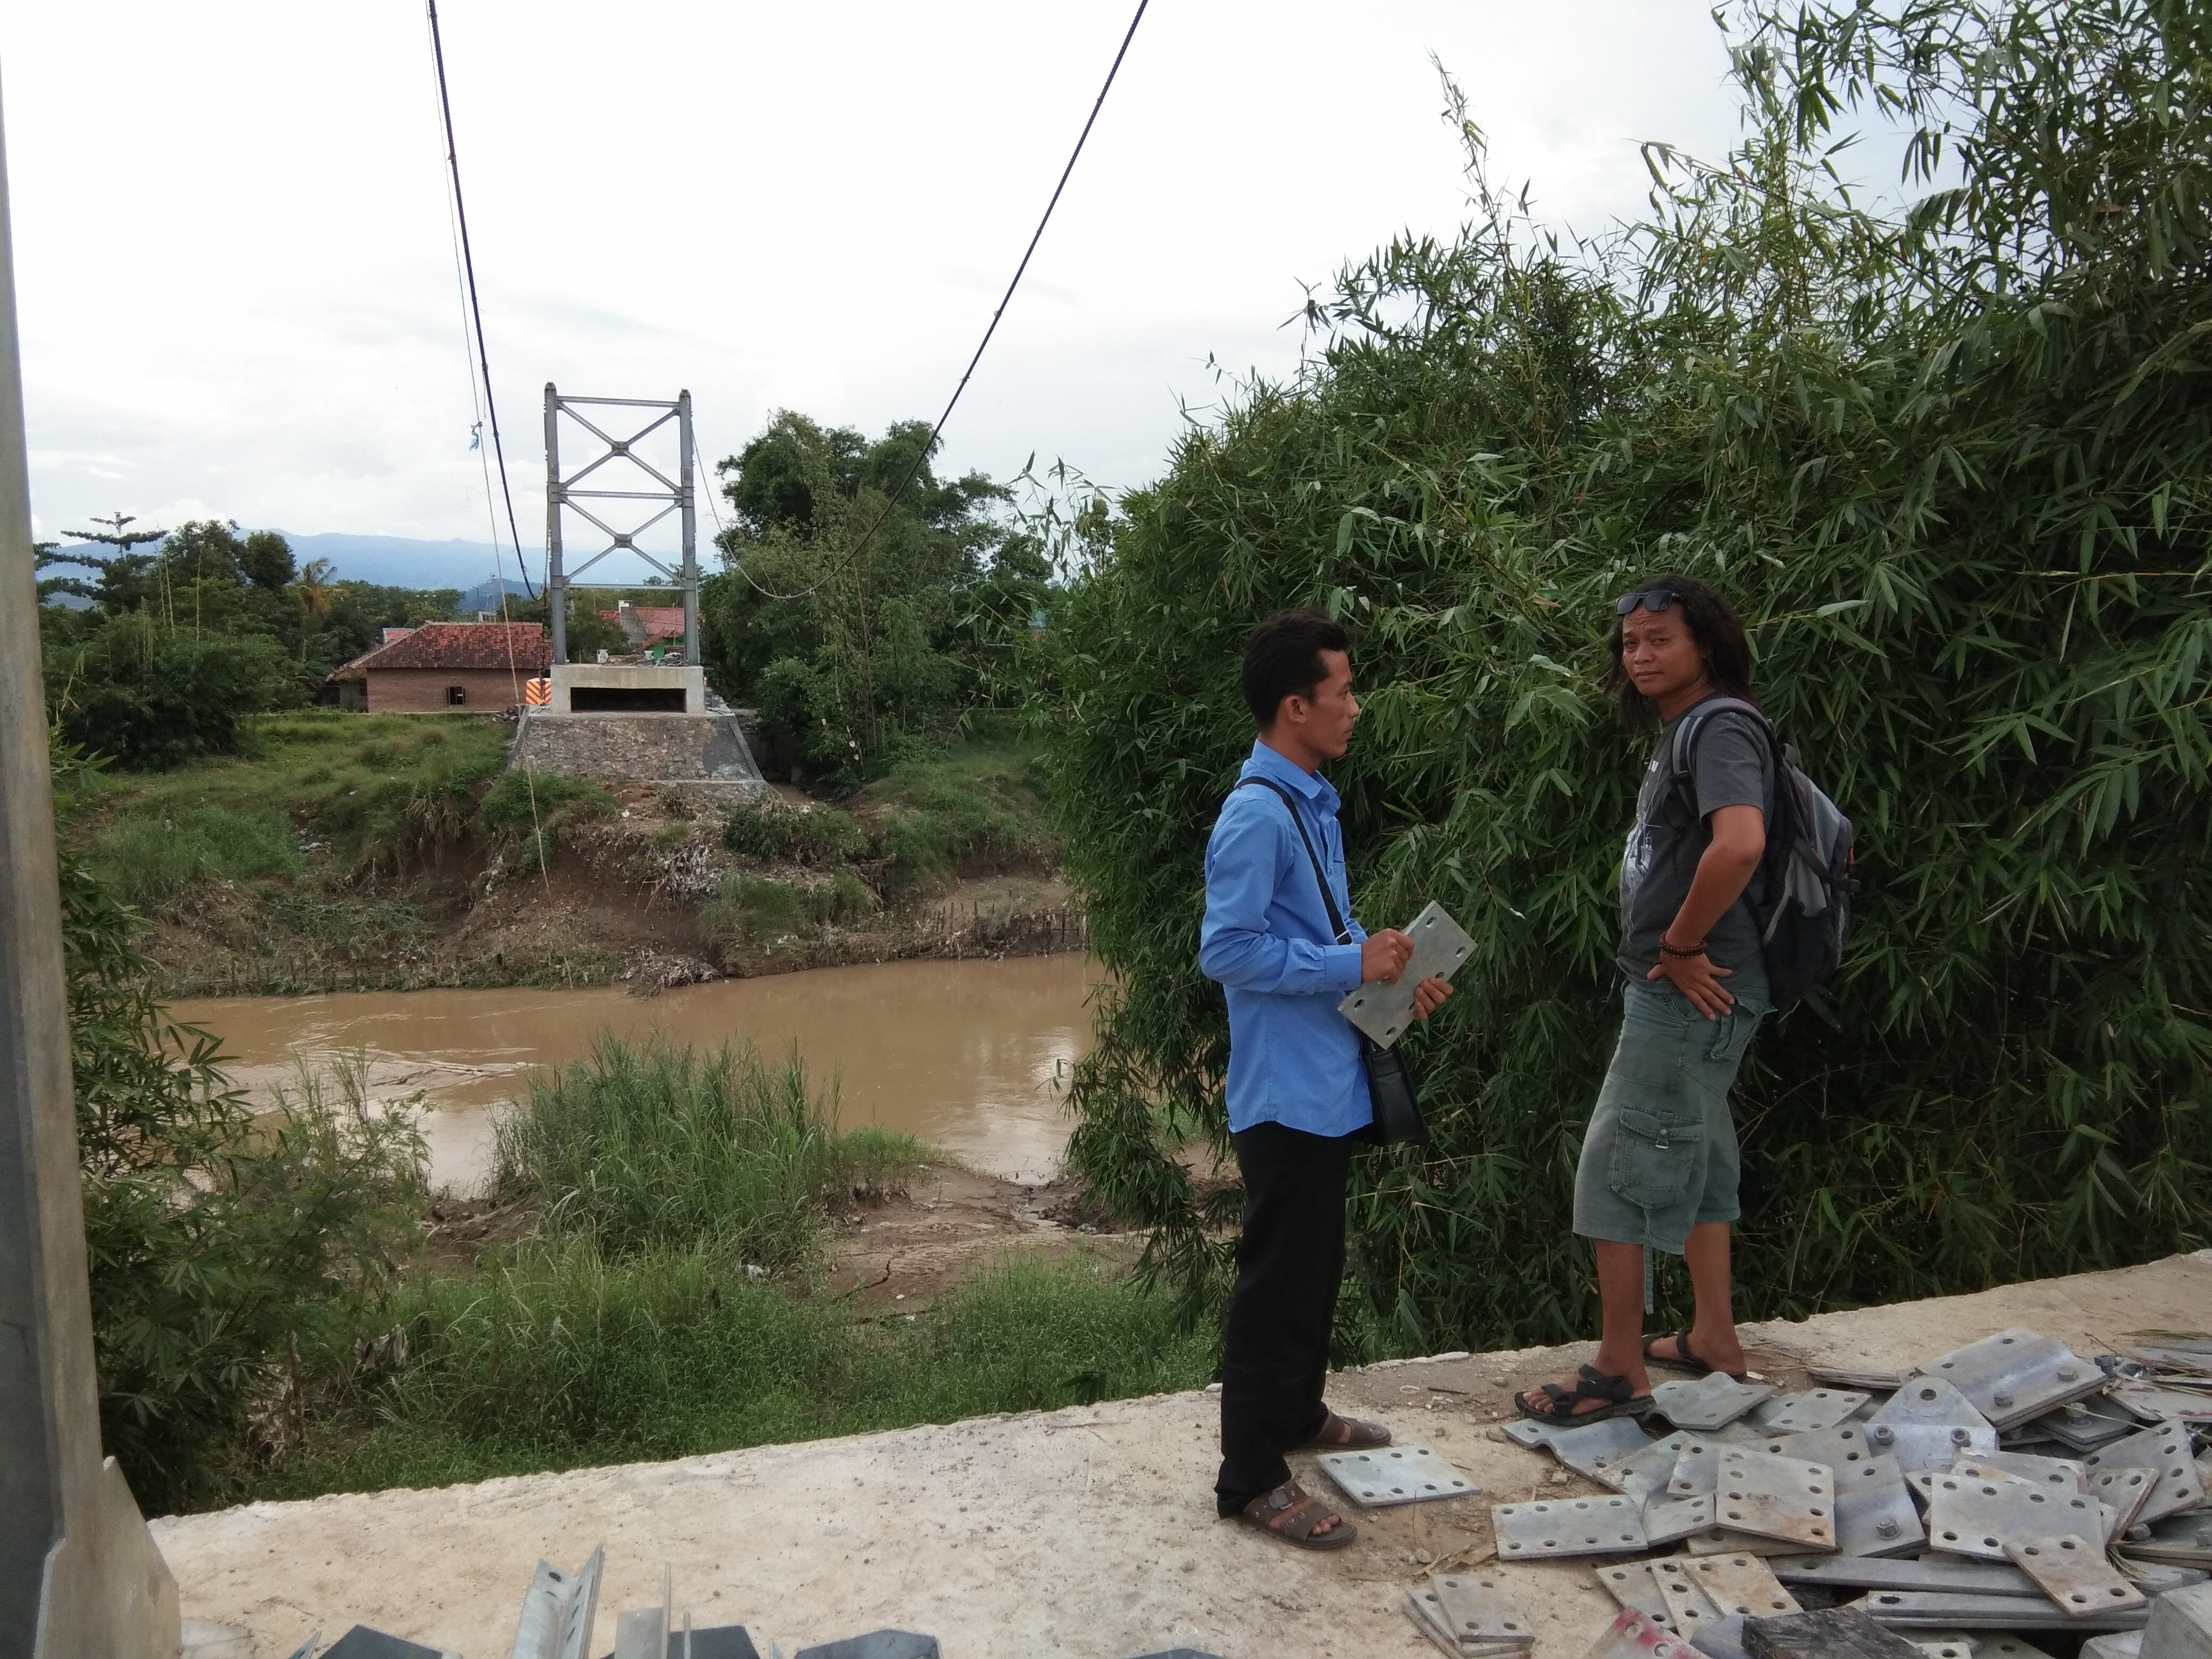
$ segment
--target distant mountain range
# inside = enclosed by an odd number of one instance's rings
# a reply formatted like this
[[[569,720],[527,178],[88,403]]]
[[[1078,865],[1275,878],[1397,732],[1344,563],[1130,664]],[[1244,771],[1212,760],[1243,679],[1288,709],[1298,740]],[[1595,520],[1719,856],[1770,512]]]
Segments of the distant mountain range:
[[[437,541],[383,536],[339,533],[301,534],[282,531],[301,567],[318,558],[329,561],[339,579],[413,588],[456,588],[495,593],[494,568],[506,579],[510,592],[522,592],[513,549],[497,550],[492,544],[460,540]],[[532,589],[542,574],[542,550],[525,549]]]

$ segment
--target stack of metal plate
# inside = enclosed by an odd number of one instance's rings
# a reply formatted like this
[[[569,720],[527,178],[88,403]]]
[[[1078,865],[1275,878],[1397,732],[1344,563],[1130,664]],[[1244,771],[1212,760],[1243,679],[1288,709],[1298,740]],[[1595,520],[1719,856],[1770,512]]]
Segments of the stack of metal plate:
[[[1533,1626],[1511,1602],[1501,1578],[1495,1573],[1479,1571],[1437,1576],[1407,1594],[1405,1609],[1423,1634],[1455,1659],[1516,1659],[1534,1647]]]

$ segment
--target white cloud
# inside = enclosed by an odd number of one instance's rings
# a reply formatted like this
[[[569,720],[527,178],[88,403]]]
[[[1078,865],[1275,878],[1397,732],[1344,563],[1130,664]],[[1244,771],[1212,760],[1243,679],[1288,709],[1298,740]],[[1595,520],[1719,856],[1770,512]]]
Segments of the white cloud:
[[[651,397],[691,388],[709,458],[736,449],[778,405],[871,429],[941,408],[1012,270],[1128,20],[1123,3],[742,8],[656,0],[612,9],[572,0],[449,0],[442,11],[477,261],[519,520],[533,555],[542,533],[541,388]],[[487,534],[422,14],[414,5],[325,7],[244,0],[210,8],[116,0],[98,8],[12,6],[1,34],[35,502],[42,527],[103,512],[222,514],[248,524],[477,540]],[[1280,374],[1296,362],[1302,290],[1404,227],[1448,233],[1463,212],[1463,185],[1428,55],[1437,52],[1468,89],[1501,178],[1530,180],[1540,215],[1588,230],[1642,206],[1645,137],[1717,154],[1736,131],[1723,48],[1703,0],[1405,0],[1354,8],[1164,2],[1151,9],[1057,216],[947,436],[947,462],[1010,476],[1031,453],[1125,486],[1154,476],[1181,425],[1177,399],[1209,405],[1221,394],[1206,360]]]

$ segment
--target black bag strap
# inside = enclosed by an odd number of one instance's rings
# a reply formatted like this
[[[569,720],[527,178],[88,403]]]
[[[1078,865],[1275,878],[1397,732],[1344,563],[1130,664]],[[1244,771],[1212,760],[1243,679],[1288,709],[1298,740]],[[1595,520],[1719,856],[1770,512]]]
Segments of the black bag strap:
[[[1308,854],[1337,944],[1350,944],[1349,930],[1336,905],[1326,879],[1324,868],[1291,795],[1285,787],[1271,780],[1257,776],[1241,779],[1235,788],[1253,786],[1264,787],[1282,799]]]

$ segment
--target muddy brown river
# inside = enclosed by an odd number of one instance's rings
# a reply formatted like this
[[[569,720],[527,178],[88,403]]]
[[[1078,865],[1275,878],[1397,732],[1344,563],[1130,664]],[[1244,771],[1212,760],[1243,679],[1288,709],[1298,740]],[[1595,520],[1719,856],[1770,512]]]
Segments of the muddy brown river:
[[[748,1039],[772,1059],[796,1046],[817,1086],[836,1083],[841,1126],[875,1123],[919,1135],[979,1170],[1031,1182],[1054,1173],[1069,1127],[1060,1097],[1069,1069],[1091,1047],[1088,1002],[1102,970],[1079,953],[995,961],[919,961],[836,968],[684,988],[641,999],[619,988],[354,993],[286,998],[207,998],[173,1004],[173,1016],[222,1037],[231,1079],[260,1099],[297,1078],[299,1068],[360,1054],[367,1061],[371,1097],[390,1102],[421,1092],[434,1184],[463,1194],[479,1188],[489,1169],[492,1109],[526,1091],[528,1070],[583,1058],[603,1032],[635,1042],[653,1035],[702,1048]]]

